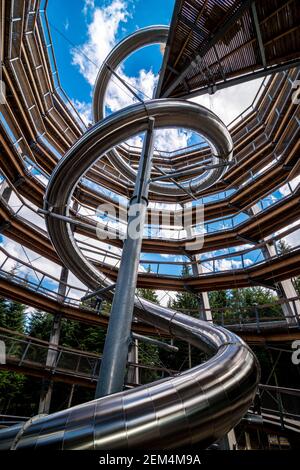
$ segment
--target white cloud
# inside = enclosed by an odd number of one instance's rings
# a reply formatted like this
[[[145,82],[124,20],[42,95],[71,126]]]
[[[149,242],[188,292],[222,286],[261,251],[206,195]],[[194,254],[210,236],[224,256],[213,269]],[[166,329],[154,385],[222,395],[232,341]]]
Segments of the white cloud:
[[[158,77],[154,74],[152,70],[146,71],[145,69],[141,69],[137,77],[128,77],[124,72],[122,64],[117,71],[118,75],[136,92],[137,90],[141,92],[140,94],[142,99],[150,99],[152,96],[153,90],[157,82]],[[136,100],[133,96],[117,78],[113,77],[109,84],[106,96],[106,105],[111,112],[115,112],[129,105],[133,104]]]
[[[89,10],[90,9],[94,9],[95,7],[95,1],[93,0],[84,0],[84,6],[83,11],[84,15],[87,15]]]
[[[64,28],[66,32],[67,31],[69,30],[70,22],[69,24],[69,20],[67,17],[64,24]]]
[[[279,192],[284,196],[290,195],[291,193],[291,189],[294,191],[300,183],[300,175],[298,176],[297,176],[290,181],[289,180],[289,185],[287,184],[279,188]]]
[[[38,207],[31,202],[25,198],[21,200],[15,192],[13,191],[9,199],[9,206],[17,216],[22,218],[30,223],[30,225],[35,225],[38,229],[42,229],[47,234],[46,227],[44,217],[37,213]]]
[[[296,231],[286,237],[285,236],[285,240],[288,244],[289,245],[293,247],[299,246],[300,242],[300,230],[296,230]],[[295,221],[295,224],[299,224],[300,221],[298,219],[296,223]]]
[[[203,270],[203,272],[211,272],[228,271],[237,269],[241,269],[243,266],[242,262],[243,261],[230,258],[229,259],[223,258],[225,259],[217,259],[213,264],[213,261],[206,261],[204,260],[201,265]],[[254,261],[249,258],[245,258],[247,259],[244,259],[244,265],[246,266],[250,266],[254,263],[252,262]]]
[[[138,148],[142,147],[143,143],[143,140],[141,136],[139,135],[137,135],[132,137],[126,141],[128,145],[130,145],[132,147],[138,147]]]
[[[167,260],[171,262],[174,262],[183,263],[187,261],[188,260],[183,257],[184,256],[176,255],[164,254],[160,254],[161,257],[166,259]]]
[[[6,255],[2,252],[0,252],[0,261],[1,263],[6,260],[5,265],[1,268],[8,273],[16,266],[16,262],[13,258],[17,258],[20,262],[17,268],[16,274],[22,277],[30,276],[35,282],[42,277],[41,273],[35,270],[35,268],[40,271],[45,272],[58,280],[60,276],[60,272],[61,268],[55,263],[43,257],[31,250],[13,241],[6,237],[3,237],[3,239],[0,243],[0,247],[4,248],[10,257],[6,259]],[[55,284],[55,281],[48,278],[48,281]],[[33,267],[29,267],[22,263],[30,264]]]
[[[155,290],[159,304],[163,306],[164,307],[168,307],[169,302],[176,300],[176,292],[170,291],[157,290],[156,292]]]
[[[85,1],[85,11],[89,8],[93,8],[92,15],[92,20],[88,27],[88,41],[80,47],[72,50],[72,63],[78,66],[82,75],[84,76],[91,86],[93,86],[97,75],[98,70],[105,59],[116,43],[116,37],[120,24],[127,21],[128,13],[126,10],[126,3],[122,0],[114,0],[104,8],[95,7],[94,1]]]
[[[72,50],[72,63],[79,68],[80,72],[90,85],[93,88],[99,69],[106,58],[118,41],[118,35],[130,15],[127,9],[127,2],[123,0],[112,0],[110,4],[103,8],[96,7],[94,1],[86,0],[84,8],[84,14],[90,13],[91,20],[88,26],[88,34],[87,41],[79,47]],[[135,91],[139,90],[142,98],[147,99],[151,98],[158,79],[158,76],[153,73],[152,69],[149,70],[141,69],[136,77],[130,77],[125,74],[123,64],[117,70],[118,75],[132,87]],[[116,77],[112,77],[106,95],[106,106],[111,112],[115,112],[133,103],[135,99],[132,95]],[[163,151],[171,151],[187,146],[192,132],[176,129],[169,129],[165,131],[161,130],[156,132],[156,148]],[[87,103],[74,100],[74,104],[85,123],[91,121],[91,105]],[[142,146],[141,136],[134,137],[129,141],[131,145]]]
[[[214,95],[208,95],[208,94],[194,98],[191,101],[198,103],[210,109],[218,115],[223,121],[227,125],[248,107],[252,104],[254,98],[261,84],[263,79],[257,79],[245,83],[217,91]]]
[[[91,103],[82,102],[78,100],[72,100],[72,103],[78,112],[81,118],[86,125],[87,127],[91,122],[92,124],[92,110]]]
[[[54,294],[58,293],[59,282],[61,271],[61,267],[48,259],[41,256],[37,253],[21,245],[6,237],[4,237],[0,243],[0,262],[2,271],[8,274],[13,272],[17,276],[32,283],[36,286],[41,282],[40,288],[46,288]],[[68,282],[67,297],[76,300],[80,299],[87,292],[87,287],[70,272],[69,271]],[[8,256],[1,250],[1,248],[7,252]],[[15,258],[19,261],[17,262],[12,258]],[[47,273],[44,278],[43,273]],[[47,277],[49,276],[53,276],[53,278]]]
[[[119,33],[124,31],[124,27],[130,14],[128,10],[128,0],[113,0],[103,8],[96,7],[94,0],[85,0],[83,12],[88,18],[88,34],[87,41],[79,47],[72,50],[72,63],[79,68],[80,72],[93,88],[100,67],[119,39]],[[211,109],[227,124],[250,105],[263,79],[257,79],[234,87],[218,91],[212,96],[206,95],[191,99]],[[163,151],[170,151],[187,146],[192,133],[177,129],[170,129],[156,132],[156,148]],[[106,105],[110,112],[115,112],[133,103],[134,98],[115,76],[113,77],[108,88],[106,99]],[[139,72],[137,77],[130,77],[125,74],[122,64],[117,71],[121,78],[127,82],[130,86],[141,91],[142,96],[150,98],[158,77],[150,70],[146,71],[143,67]],[[91,119],[91,105],[86,103],[75,100],[75,104],[85,123]],[[141,146],[141,139],[138,135],[129,141],[132,145]]]
[[[275,235],[280,235],[280,234],[292,229],[295,226],[295,230],[283,238],[283,239],[288,245],[292,247],[296,247],[299,246],[300,242],[299,243],[300,237],[300,229],[297,228],[300,222],[300,219],[297,219],[296,221],[284,227],[275,233]]]
[[[173,151],[178,150],[187,146],[189,139],[192,135],[191,131],[180,129],[165,129],[163,130],[157,130],[155,134],[155,145],[156,149],[163,151]]]

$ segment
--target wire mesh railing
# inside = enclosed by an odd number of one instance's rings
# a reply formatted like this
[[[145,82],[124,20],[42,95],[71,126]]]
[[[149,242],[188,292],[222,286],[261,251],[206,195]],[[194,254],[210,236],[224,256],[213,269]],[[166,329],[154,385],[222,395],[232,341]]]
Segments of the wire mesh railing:
[[[269,385],[270,384],[259,384],[258,391],[253,407],[250,410],[253,414],[261,417],[265,423],[275,425],[281,431],[290,431],[300,433],[300,389]]]
[[[6,354],[6,369],[10,366],[20,368],[20,371],[25,370],[38,370],[52,375],[71,376],[76,384],[76,379],[83,379],[89,382],[97,382],[101,363],[101,354],[84,351],[54,344],[0,327],[0,340],[5,344]],[[139,371],[139,381],[143,383],[148,371],[156,372],[161,378],[177,372],[160,365],[150,364],[136,363],[129,361],[127,365],[128,368],[137,368]],[[129,384],[133,386],[138,384]]]

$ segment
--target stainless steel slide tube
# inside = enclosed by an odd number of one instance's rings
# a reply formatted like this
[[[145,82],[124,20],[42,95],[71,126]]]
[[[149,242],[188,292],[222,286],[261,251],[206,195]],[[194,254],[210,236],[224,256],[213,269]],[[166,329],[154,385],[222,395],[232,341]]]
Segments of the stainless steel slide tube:
[[[201,449],[223,436],[241,420],[254,398],[259,377],[258,366],[254,355],[245,343],[235,335],[226,330],[156,305],[143,300],[143,308],[138,312],[140,319],[146,320],[202,349],[215,355],[207,362],[182,373],[175,377],[161,380],[157,382],[124,392],[104,397],[36,420],[23,429],[18,425],[0,432],[0,450],[13,448],[20,449],[90,449],[103,450],[132,448],[155,449],[169,449],[201,443]]]
[[[69,216],[69,204],[75,187],[81,176],[85,174],[95,161],[108,151],[109,149],[137,133],[145,132],[148,128],[149,118],[155,118],[155,128],[167,127],[181,124],[202,133],[211,142],[219,153],[226,153],[231,148],[232,142],[227,129],[214,113],[197,104],[181,100],[163,100],[151,100],[144,104],[140,103],[126,108],[98,123],[85,134],[69,151],[56,167],[50,179],[45,196],[45,209],[63,218],[46,216],[47,227],[51,239],[64,264],[68,267],[72,266],[73,273],[86,284],[92,285],[95,290],[101,285],[106,286],[106,277],[88,262],[76,245],[70,225],[63,217]]]
[[[123,389],[129,347],[131,339],[131,328],[140,256],[142,244],[145,220],[148,203],[149,179],[151,174],[153,150],[154,119],[150,117],[149,126],[144,139],[144,144],[139,164],[139,169],[133,195],[129,203],[129,212],[127,232],[127,236],[124,243],[117,281],[111,309],[109,323],[102,358],[99,379],[97,385],[95,398],[97,398],[124,390]],[[138,228],[133,235],[130,232],[130,227],[134,224]],[[133,214],[129,213],[133,208]]]
[[[108,396],[44,417],[38,417],[24,425],[18,425],[0,432],[0,449],[125,449],[129,448],[162,449],[176,448],[200,443],[203,448],[223,436],[240,421],[253,401],[259,379],[259,367],[255,356],[245,343],[232,332],[149,302],[145,300],[135,299],[135,315],[140,319],[187,342],[211,355],[207,362],[177,375],[145,386]],[[99,123],[80,139],[58,164],[50,180],[45,197],[45,209],[63,216],[68,216],[70,200],[77,182],[93,163],[110,148],[125,139],[132,133],[147,131],[149,117],[154,116],[156,128],[178,123],[197,129],[206,135],[220,151],[227,151],[231,144],[224,127],[214,115],[200,106],[183,101],[155,100],[144,105],[138,104],[125,109]],[[101,285],[106,286],[111,283],[85,258],[76,245],[70,225],[66,220],[47,215],[46,220],[50,238],[63,262],[80,280],[94,290]],[[104,294],[111,299],[111,291]]]
[[[93,105],[94,121],[97,122],[101,120],[105,117],[105,97],[110,79],[112,74],[111,70],[115,71],[118,67],[130,54],[144,46],[156,43],[166,42],[168,34],[169,28],[165,26],[151,26],[137,31],[123,40],[113,49],[100,69],[95,84],[93,98]],[[222,176],[232,158],[232,145],[225,153],[216,152],[212,142],[208,140],[210,146],[212,151],[212,164],[217,167],[207,170],[202,174],[193,178],[189,181],[180,183],[182,189],[171,182],[152,182],[149,190],[161,195],[176,195],[181,196],[186,195],[186,191],[196,194],[217,182]],[[107,156],[118,171],[131,181],[135,182],[137,173],[126,161],[117,150],[112,148],[107,152]],[[184,122],[180,125],[168,126],[185,128]],[[202,165],[199,161],[199,167]],[[223,162],[224,166],[219,164]]]

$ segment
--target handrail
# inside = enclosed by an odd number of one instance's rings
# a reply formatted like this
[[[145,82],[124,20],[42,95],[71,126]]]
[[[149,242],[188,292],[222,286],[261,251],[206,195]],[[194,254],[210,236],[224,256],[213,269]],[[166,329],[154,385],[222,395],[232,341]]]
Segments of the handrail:
[[[257,103],[262,96],[263,92],[269,83],[271,83],[272,78],[268,76],[265,76],[263,80],[257,91],[253,100],[251,104],[228,124],[228,128],[231,128],[239,122],[240,122],[244,119],[247,119],[248,113],[249,115],[251,111],[253,111]]]
[[[241,268],[256,266],[263,263],[267,263],[280,256],[284,256],[284,253],[277,253],[276,256],[270,256],[266,261],[261,250],[261,249],[267,245],[282,239],[287,235],[295,232],[300,228],[300,223],[287,229],[276,235],[269,238],[253,247],[231,253],[208,257],[195,260],[182,261],[166,260],[167,261],[141,259],[139,263],[143,266],[150,265],[158,266],[156,272],[158,276],[161,266],[187,266],[200,265],[206,268],[211,272],[224,272],[233,270],[237,270]],[[105,259],[115,259],[119,260],[119,256],[116,256],[108,251],[104,251],[100,255],[104,257],[103,261],[95,260],[93,261],[99,265],[108,265]],[[22,263],[26,268],[35,270],[50,279],[57,281],[56,278],[42,271],[37,269],[29,263],[23,262]],[[230,270],[227,265],[224,270],[220,264],[217,264],[223,260],[233,260],[234,264]],[[6,257],[11,259],[17,263],[20,261],[17,257],[11,256],[9,254],[2,246],[0,249]],[[249,259],[245,259],[245,256],[252,253],[258,253],[256,260]],[[298,250],[299,246],[292,246],[290,252]],[[210,274],[207,272],[199,274],[199,277],[204,277]],[[90,250],[86,248],[86,252],[97,253],[96,249]],[[77,287],[73,286],[70,286],[71,289]],[[178,278],[183,277],[180,274]],[[34,211],[29,205],[30,209]]]
[[[261,176],[261,173],[260,174]]]
[[[300,397],[300,389],[290,388],[265,384],[259,384],[259,389],[263,390],[267,390],[273,392],[278,392],[282,394],[292,395],[295,396]]]
[[[13,331],[11,336],[1,334],[2,327],[0,330],[0,339],[5,342],[7,351],[6,356],[6,368],[9,367],[10,362],[18,362],[21,371],[23,365],[33,364],[38,365],[45,371],[51,371],[51,374],[59,373],[63,373],[77,377],[85,377],[92,381],[98,380],[98,370],[100,366],[102,355],[100,354],[77,350],[58,345],[52,345],[46,342],[42,342],[36,338],[27,337],[26,335],[22,335],[22,338],[14,338]],[[177,371],[164,367],[128,361],[127,365],[141,370],[150,370],[163,373],[169,375],[174,375]],[[52,364],[47,364],[47,355],[50,350],[55,354]],[[65,367],[64,362],[65,357],[67,360],[67,366],[72,358],[76,361],[76,367]],[[34,359],[30,358],[33,350],[39,353]],[[19,350],[18,347],[23,345],[26,346],[24,350]],[[81,360],[85,361],[81,365]],[[44,360],[42,359],[44,352]]]
[[[237,302],[237,306],[230,306],[210,308],[201,308],[201,311],[206,312],[211,312],[215,321],[225,326],[238,323],[246,325],[256,322],[259,327],[259,323],[270,322],[276,323],[277,320],[281,320],[288,321],[290,318],[299,322],[297,311],[295,311],[295,303],[300,301],[300,297],[296,297],[288,299],[279,299],[270,304],[246,306],[240,306]],[[57,301],[57,291],[53,292],[49,287],[42,286],[40,282],[35,282],[31,279],[23,278],[13,273],[5,272],[5,274],[1,268],[0,273],[0,278],[2,277],[6,278],[15,283],[20,284],[28,290],[32,290],[53,299]],[[73,298],[67,293],[75,287],[69,284],[66,284],[68,288],[65,296],[60,298],[60,303],[63,305],[72,305],[77,308],[79,307],[84,310],[98,313],[96,306],[86,305],[81,302],[79,298]],[[275,316],[265,317],[261,317],[258,312],[263,309],[270,308],[284,305],[289,306],[294,313],[279,317]],[[255,311],[255,317],[250,317],[242,318],[241,313],[245,313],[248,311]],[[179,309],[177,310],[190,313],[199,312],[199,309]],[[85,294],[91,291],[85,291],[81,290],[82,294]],[[217,318],[217,314],[223,314],[220,319]],[[228,316],[231,311],[234,315],[232,317]],[[81,291],[78,287],[75,286],[76,291]],[[59,279],[55,279],[58,285]],[[223,313],[227,313],[225,318]],[[40,269],[39,273],[43,273]],[[47,276],[44,272],[43,276]]]
[[[54,75],[58,83],[54,90],[55,92],[60,91],[65,103],[70,111],[72,112],[72,116],[76,119],[77,123],[80,124],[82,132],[86,130],[86,126],[75,107],[74,107],[72,103],[63,89],[60,81],[54,50],[49,24],[46,11],[47,7],[48,0],[47,0],[42,4],[40,5],[39,12],[39,16],[43,30],[43,34],[46,47],[46,55],[51,54],[55,69],[55,72],[52,71],[53,82],[55,83]],[[46,31],[50,42],[47,44],[45,31]]]
[[[235,215],[211,220],[203,224],[203,229],[201,233],[209,234],[218,232],[223,233],[234,228],[237,229],[241,226],[245,225],[245,220],[238,221],[235,225],[235,220],[238,220],[241,215],[245,213],[242,209]],[[174,232],[174,236],[177,232],[177,238],[172,235],[171,239],[185,240],[189,240],[189,239],[181,228],[175,228],[171,226],[167,228],[157,228],[147,224],[144,232],[147,237],[152,239],[159,238],[164,238],[164,232],[165,230]],[[278,185],[276,190],[273,188],[269,196],[273,194],[286,186],[287,186],[290,194],[282,194],[282,197],[278,198],[270,198],[270,203],[267,207],[263,208],[258,212],[262,213],[268,211],[270,207],[275,207],[281,203],[299,192],[300,187],[300,183],[293,189],[291,186],[291,182],[286,182],[288,183]],[[30,206],[2,170],[1,173],[7,182],[9,186],[14,192],[20,200],[24,206],[41,217],[42,218],[41,212]],[[112,228],[114,228],[115,219],[111,217],[106,217],[106,224],[103,224],[103,229],[109,228],[111,220]],[[244,215],[248,221],[255,220],[257,214],[249,215]],[[124,225],[124,231],[125,233],[127,223],[118,219],[119,224]],[[268,193],[257,203],[258,204],[263,204],[263,201],[268,197]],[[231,227],[224,228],[224,224],[228,223],[230,220]],[[217,223],[223,225],[222,230],[218,229]],[[210,226],[215,227],[215,230],[210,230]],[[77,216],[75,214],[74,223],[76,223]],[[80,221],[84,218],[84,216],[81,216]],[[99,219],[96,223],[100,224]],[[167,238],[170,239],[169,233]],[[14,215],[18,215],[16,211]],[[194,235],[197,236],[197,231]],[[37,226],[39,230],[41,229]]]
[[[231,310],[234,310],[238,312],[242,311],[246,311],[256,309],[265,309],[283,305],[286,304],[295,302],[300,300],[300,296],[295,296],[297,297],[293,297],[286,299],[275,299],[274,297],[274,302],[266,304],[244,305],[240,305],[239,301],[234,301],[233,304],[222,307],[208,307],[210,308],[201,307],[200,311],[207,312],[217,313],[222,312],[227,312]],[[182,308],[178,307],[177,310],[184,312],[199,313],[199,308]],[[265,317],[265,319],[269,319],[269,317]]]

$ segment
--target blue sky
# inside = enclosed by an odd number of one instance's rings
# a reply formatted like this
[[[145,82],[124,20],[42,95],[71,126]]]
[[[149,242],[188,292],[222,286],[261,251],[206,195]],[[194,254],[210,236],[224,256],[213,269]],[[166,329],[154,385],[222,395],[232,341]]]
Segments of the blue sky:
[[[140,28],[156,24],[170,24],[174,6],[175,0],[64,0],[49,0],[47,13],[51,31],[59,74],[62,86],[81,114],[86,121],[92,121],[91,112],[92,90],[99,68],[112,48],[124,37]],[[162,53],[158,45],[145,48],[131,56],[125,63],[118,72],[127,82],[141,90],[149,96],[153,87],[162,63]],[[234,88],[217,92],[213,97],[205,96],[194,100],[214,110],[227,124],[250,105],[260,85],[261,80],[256,80]],[[162,150],[173,150],[184,147],[195,142],[195,136],[189,132],[177,129],[165,131],[158,135],[156,147]],[[107,94],[107,114],[132,103],[132,98],[125,94],[120,83],[113,83]],[[164,266],[164,272],[177,274],[181,271],[181,267]],[[142,259],[149,259],[164,260],[161,256],[147,254]],[[133,143],[139,145],[138,137]],[[242,222],[242,216],[235,223]]]
[[[155,24],[170,24],[175,0],[66,0],[49,0],[47,11],[59,74],[63,88],[85,118],[90,119],[90,110],[94,80],[98,69],[108,53],[122,38],[142,27]],[[245,109],[251,102],[261,82],[256,80],[218,93],[212,97],[205,96],[195,100],[215,111],[226,123]],[[149,93],[161,66],[162,56],[159,46],[156,45],[142,50],[130,58],[121,69],[122,75],[134,85]],[[167,143],[176,148],[182,148],[193,139],[190,134],[177,130],[160,139],[163,144]],[[115,85],[110,92],[108,98],[111,111],[128,104],[119,87]],[[224,255],[224,260],[220,262],[220,269],[229,269],[240,266],[240,257],[231,258],[223,249],[207,255]],[[19,245],[0,235],[0,244],[13,255],[23,260],[24,253]],[[36,260],[37,265],[57,277],[59,274],[58,267],[48,260],[38,257],[33,251],[29,256]],[[142,254],[142,260],[179,261],[175,256],[168,257],[157,254]],[[275,192],[263,201],[264,208],[280,199],[285,194],[283,190]],[[159,271],[168,274],[180,274],[181,266],[162,265]],[[257,250],[244,256],[253,263],[260,260],[261,253]],[[286,238],[293,245],[299,244],[299,231]],[[56,285],[53,281],[45,280],[45,287],[52,288]],[[246,215],[238,215],[235,219],[236,224],[241,223]],[[14,140],[11,130],[7,128],[8,135]],[[20,269],[22,275],[28,275],[28,271]],[[33,175],[38,176],[37,170],[32,170]],[[227,250],[234,253],[238,247]],[[215,221],[215,226],[219,228],[220,222]],[[212,200],[211,196],[204,201]],[[154,263],[151,269],[156,270]],[[29,278],[31,280],[36,281],[35,277]],[[0,112],[0,119],[4,118]],[[28,217],[32,221],[32,214]],[[182,256],[180,261],[184,261]]]
[[[61,84],[86,123],[92,122],[91,105],[93,88],[99,68],[113,47],[123,38],[142,27],[158,24],[170,25],[175,0],[98,0],[86,0],[66,1],[62,4],[56,0],[50,0],[47,12],[50,26]],[[131,55],[119,69],[118,74],[134,88],[140,90],[146,98],[151,96],[158,78],[158,74],[161,67],[163,55],[160,45],[154,45],[142,49]],[[181,129],[170,129],[156,132],[156,148],[160,150],[175,150],[199,142],[199,136],[187,130]],[[107,94],[106,105],[106,114],[112,113],[133,103],[133,98],[117,79],[113,78]],[[141,145],[141,136],[136,136],[130,139],[132,145]]]
[[[82,45],[90,43],[89,27],[93,22],[97,10],[105,11],[111,6],[115,6],[116,15],[112,12],[106,15],[104,28],[110,28],[112,23],[120,16],[120,4],[124,5],[124,21],[120,20],[117,26],[113,42],[117,43],[124,37],[142,27],[157,24],[169,24],[171,19],[174,5],[174,0],[124,0],[96,0],[95,2],[82,0],[67,0],[63,2],[59,0],[49,0],[47,11],[58,68],[62,86],[71,99],[86,103],[90,102],[92,88],[85,75],[81,73],[78,65],[74,64],[74,44],[77,52],[82,51]],[[148,71],[152,69],[154,75],[158,73],[161,65],[162,55],[158,44],[136,53],[126,61],[124,72],[129,76],[138,76],[140,70],[144,68]],[[91,50],[87,56],[100,65],[102,57],[96,57]]]
[[[47,13],[50,25],[58,68],[62,86],[86,122],[92,122],[91,111],[92,91],[99,68],[113,47],[124,37],[142,27],[157,24],[170,24],[172,16],[175,0],[66,0],[62,2],[58,0],[49,0]],[[150,96],[155,85],[162,60],[162,54],[158,44],[141,50],[129,58],[118,72],[130,84]],[[256,80],[231,89],[218,91],[214,96],[204,95],[193,100],[211,109],[227,124],[241,112],[250,105],[262,80]],[[165,150],[173,150],[193,144],[198,141],[193,133],[181,130],[157,131],[156,149]],[[125,94],[116,78],[107,92],[107,113],[116,111],[132,103],[132,97],[128,97],[128,90]],[[131,142],[136,145],[141,145],[141,139],[137,138]]]

